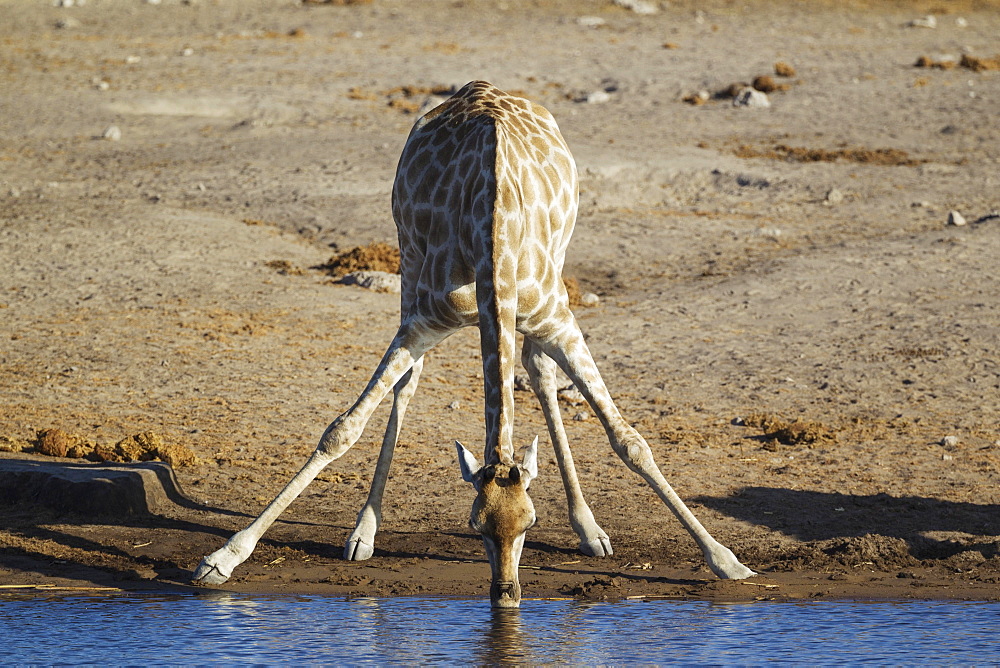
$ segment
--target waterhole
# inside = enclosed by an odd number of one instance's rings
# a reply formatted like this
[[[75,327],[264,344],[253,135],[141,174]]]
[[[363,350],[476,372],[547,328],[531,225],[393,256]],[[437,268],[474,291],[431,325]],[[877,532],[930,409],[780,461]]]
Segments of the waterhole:
[[[928,602],[762,602],[730,604],[697,601],[649,600],[602,603],[561,600],[527,600],[519,611],[492,611],[483,600],[343,598],[214,593],[193,595],[142,595],[0,598],[0,664],[330,663],[339,664],[579,664],[754,663],[777,661],[816,664],[845,663],[995,663],[1000,660],[1000,603]]]

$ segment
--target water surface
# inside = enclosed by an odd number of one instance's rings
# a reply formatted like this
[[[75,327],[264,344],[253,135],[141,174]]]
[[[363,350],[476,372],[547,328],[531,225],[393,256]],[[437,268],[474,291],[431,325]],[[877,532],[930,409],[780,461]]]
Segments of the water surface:
[[[271,596],[213,593],[193,595],[156,595],[80,596],[15,600],[0,598],[0,663],[93,663],[110,664],[217,663],[363,663],[396,664],[433,663],[625,664],[794,662],[799,663],[1000,663],[1000,603],[925,602],[836,602],[724,604],[698,601],[649,600],[600,603],[573,601],[525,601],[519,611],[492,611],[485,600],[342,598],[315,596]]]

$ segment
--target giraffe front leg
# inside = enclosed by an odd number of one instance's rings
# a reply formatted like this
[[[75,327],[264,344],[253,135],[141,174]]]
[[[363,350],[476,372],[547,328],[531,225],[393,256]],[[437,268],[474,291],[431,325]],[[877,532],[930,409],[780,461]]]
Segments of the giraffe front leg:
[[[393,406],[385,432],[369,495],[357,518],[356,526],[345,544],[344,559],[359,561],[369,559],[374,553],[374,541],[381,519],[381,505],[394,451],[398,438],[404,414],[409,403],[416,390],[423,363],[423,357],[417,359],[410,371],[395,385]]]
[[[447,334],[428,329],[420,323],[411,322],[402,325],[367,386],[353,406],[326,429],[316,449],[303,467],[254,521],[245,529],[237,533],[220,549],[203,559],[192,576],[194,583],[221,584],[228,580],[234,568],[248,559],[263,534],[328,464],[348,451],[358,439],[375,409],[389,391],[427,350],[441,340]]]
[[[730,550],[714,539],[667,482],[653,459],[651,449],[641,435],[625,421],[612,400],[582,335],[572,316],[561,320],[564,326],[555,330],[559,334],[539,343],[572,379],[602,422],[614,451],[630,469],[637,473],[648,483],[681,523],[699,546],[710,568],[718,577],[726,579],[743,579],[755,574],[752,570],[743,565]]]
[[[215,585],[225,583],[231,576],[233,569],[245,561],[253,552],[261,536],[287,506],[291,503],[334,457],[316,450],[303,467],[289,482],[281,492],[251,525],[233,535],[222,548],[202,559],[192,576],[194,583]]]
[[[556,366],[552,359],[543,353],[530,339],[526,338],[522,352],[522,362],[528,372],[532,387],[541,405],[549,431],[567,498],[570,524],[580,539],[580,551],[588,556],[603,557],[612,555],[613,551],[609,537],[598,524],[583,495],[562,421],[558,404],[555,371]]]

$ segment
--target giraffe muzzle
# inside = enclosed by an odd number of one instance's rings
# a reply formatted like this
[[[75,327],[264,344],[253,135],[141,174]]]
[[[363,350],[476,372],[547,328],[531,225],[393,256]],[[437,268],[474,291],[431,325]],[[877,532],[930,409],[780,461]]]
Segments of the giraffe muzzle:
[[[493,607],[519,607],[520,601],[520,589],[517,582],[494,582],[491,588],[491,601]]]

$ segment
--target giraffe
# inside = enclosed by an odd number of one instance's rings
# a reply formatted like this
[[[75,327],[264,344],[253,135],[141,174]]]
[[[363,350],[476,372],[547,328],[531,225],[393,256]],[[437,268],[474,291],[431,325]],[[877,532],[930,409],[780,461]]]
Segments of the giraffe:
[[[392,207],[401,253],[401,311],[399,328],[371,379],[353,406],[329,424],[312,455],[256,520],[201,562],[192,577],[197,583],[222,584],[249,557],[263,533],[321,471],[353,446],[378,404],[392,390],[393,402],[369,496],[345,545],[346,559],[361,560],[372,556],[384,489],[402,420],[422,370],[424,354],[460,328],[478,325],[481,332],[486,437],[482,462],[456,440],[461,476],[476,490],[469,525],[481,534],[491,569],[490,603],[495,607],[519,607],[521,594],[517,570],[526,532],[536,521],[528,487],[537,474],[537,436],[517,463],[513,444],[513,372],[516,331],[524,335],[521,358],[544,414],[568,500],[570,522],[580,539],[580,551],[592,556],[611,556],[612,545],[583,498],[556,400],[556,366],[562,369],[575,383],[600,420],[615,453],[654,490],[699,545],[711,570],[719,577],[739,579],[755,574],[703,527],[664,478],[645,439],[619,414],[569,307],[561,276],[567,246],[577,217],[578,191],[576,165],[552,115],[541,105],[507,94],[484,81],[473,81],[416,121],[405,143],[392,188]]]

